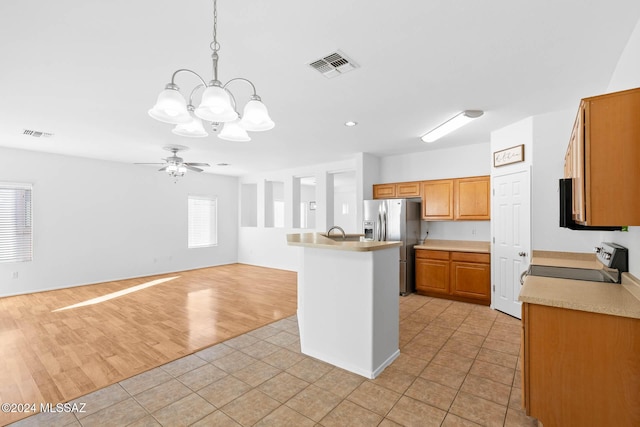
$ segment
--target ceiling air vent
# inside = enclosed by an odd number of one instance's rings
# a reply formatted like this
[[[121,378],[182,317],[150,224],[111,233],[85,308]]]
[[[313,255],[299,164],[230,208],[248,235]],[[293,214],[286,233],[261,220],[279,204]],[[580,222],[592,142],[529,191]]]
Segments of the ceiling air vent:
[[[332,78],[340,75],[359,67],[355,63],[340,51],[336,51],[309,63],[309,66],[315,69],[327,78]]]
[[[48,138],[52,137],[55,135],[52,133],[50,133],[32,130],[24,129],[23,132],[24,135],[27,135],[39,138],[41,137]]]

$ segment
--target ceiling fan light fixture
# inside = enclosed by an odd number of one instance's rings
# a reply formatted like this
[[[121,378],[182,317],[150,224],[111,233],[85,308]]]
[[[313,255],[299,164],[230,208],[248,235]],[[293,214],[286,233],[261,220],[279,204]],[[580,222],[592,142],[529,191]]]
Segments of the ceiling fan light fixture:
[[[233,120],[235,121],[225,123],[222,128],[218,136],[224,140],[236,142],[246,142],[251,140],[245,129],[240,125],[240,119]]]
[[[467,124],[477,118],[481,117],[485,113],[480,110],[466,110],[461,112],[445,122],[439,125],[421,137],[422,141],[428,143],[433,142],[454,131]]]
[[[267,108],[258,96],[255,96],[245,105],[242,118],[240,124],[246,131],[264,131],[272,129],[275,125],[269,116]]]

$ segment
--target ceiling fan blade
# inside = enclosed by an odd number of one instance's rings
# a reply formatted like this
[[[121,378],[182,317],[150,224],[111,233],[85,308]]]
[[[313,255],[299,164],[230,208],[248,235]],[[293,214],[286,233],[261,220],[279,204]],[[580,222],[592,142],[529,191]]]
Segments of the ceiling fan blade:
[[[204,170],[199,168],[198,168],[188,165],[190,164],[183,163],[183,166],[189,170],[196,172],[201,172]]]
[[[189,166],[194,166],[207,167],[211,166],[207,163],[202,163],[186,162],[187,163],[182,163]]]
[[[159,171],[165,171],[169,165],[167,165],[163,167],[158,170]]]

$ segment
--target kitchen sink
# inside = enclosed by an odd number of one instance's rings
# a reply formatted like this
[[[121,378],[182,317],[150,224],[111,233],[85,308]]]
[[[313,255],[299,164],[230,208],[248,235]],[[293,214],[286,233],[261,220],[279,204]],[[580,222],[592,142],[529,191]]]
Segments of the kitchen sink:
[[[337,242],[349,242],[360,241],[362,235],[360,234],[348,234],[343,238],[342,234],[332,234],[330,235],[324,234],[321,235]]]

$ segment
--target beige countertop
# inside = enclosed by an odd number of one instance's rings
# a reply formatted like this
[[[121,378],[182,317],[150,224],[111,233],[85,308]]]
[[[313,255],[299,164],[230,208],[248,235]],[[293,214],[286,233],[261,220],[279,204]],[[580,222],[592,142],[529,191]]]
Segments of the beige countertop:
[[[622,273],[622,284],[605,283],[534,276],[526,276],[519,295],[519,300],[523,302],[576,310],[640,319],[640,280],[628,273]],[[603,267],[595,260],[595,254],[584,254],[534,251],[531,264],[538,265],[548,265],[566,267],[589,268],[593,269]]]
[[[398,241],[349,241],[335,240],[327,237],[320,233],[301,233],[297,234],[287,234],[287,241],[288,245],[293,246],[312,247],[317,248],[337,250],[362,252],[379,250],[394,247],[398,247],[403,244]],[[350,237],[355,235],[346,235]]]
[[[490,253],[490,242],[486,241],[473,241],[451,240],[424,239],[426,240],[421,244],[414,246],[414,249],[439,250],[446,251],[466,252],[485,253]]]

